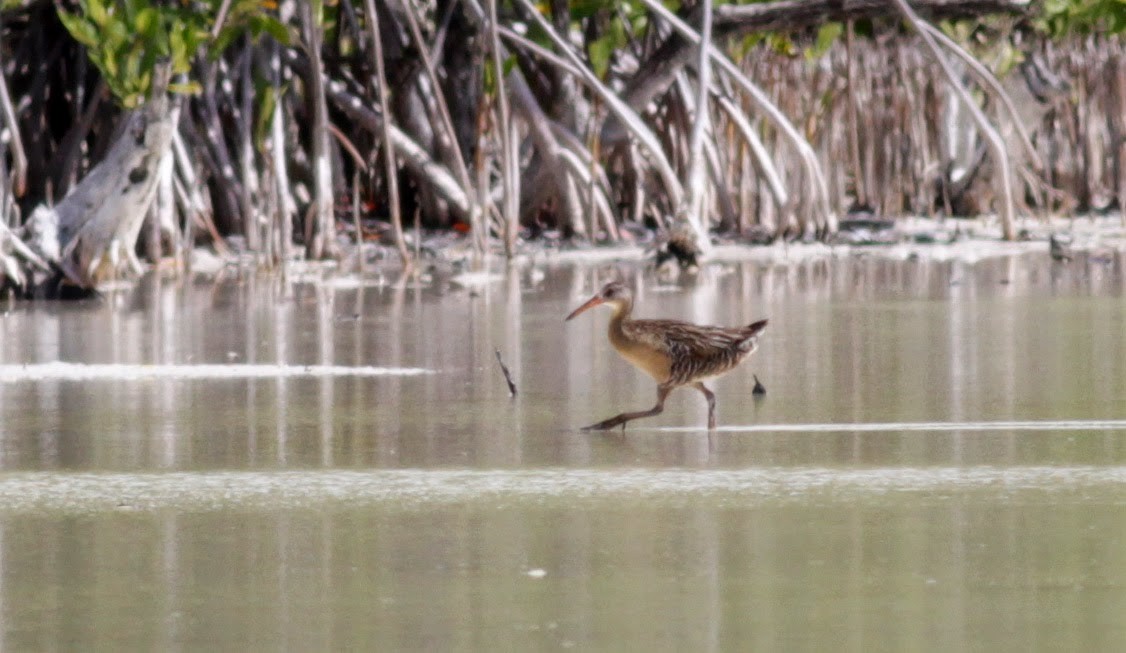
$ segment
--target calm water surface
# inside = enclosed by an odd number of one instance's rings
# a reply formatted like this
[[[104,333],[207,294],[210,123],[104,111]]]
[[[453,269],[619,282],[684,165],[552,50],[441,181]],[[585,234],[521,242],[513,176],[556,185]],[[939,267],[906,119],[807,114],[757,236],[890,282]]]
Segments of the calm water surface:
[[[1122,260],[1053,265],[1043,256],[964,263],[846,258],[831,261],[718,265],[671,284],[631,265],[524,267],[479,285],[440,276],[418,285],[372,275],[333,281],[317,273],[280,278],[231,275],[218,282],[145,282],[84,304],[9,304],[0,317],[0,650],[888,650],[1115,650],[1126,641],[1126,310]],[[715,383],[721,429],[709,437],[703,398],[688,389],[673,393],[662,416],[633,423],[623,435],[586,434],[576,427],[654,403],[654,383],[617,358],[605,338],[606,313],[594,311],[566,324],[561,319],[615,273],[635,287],[640,315],[736,325],[769,316],[772,323],[750,363]],[[514,375],[520,394],[511,399],[496,361],[497,350]],[[766,397],[752,398],[753,373],[769,388]]]

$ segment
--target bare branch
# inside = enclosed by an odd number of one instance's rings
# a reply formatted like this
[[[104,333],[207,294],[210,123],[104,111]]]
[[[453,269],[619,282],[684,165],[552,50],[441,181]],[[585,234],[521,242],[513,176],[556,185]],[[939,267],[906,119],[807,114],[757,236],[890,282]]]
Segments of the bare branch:
[[[836,217],[831,208],[827,184],[819,162],[810,145],[782,113],[756,85],[725,55],[713,46],[708,47],[712,58],[747,95],[774,123],[791,142],[798,152],[809,175],[815,194],[815,201],[820,208],[822,216],[821,227],[830,232],[836,230]],[[657,0],[641,0],[645,5],[670,23],[677,32],[693,43],[699,43],[700,37],[687,24],[667,9]]]
[[[383,153],[385,180],[387,185],[388,205],[397,248],[404,265],[410,265],[411,259],[404,235],[402,224],[401,207],[397,175],[397,160],[395,143],[392,137],[390,120],[381,120],[380,131],[384,147]],[[389,106],[387,82],[381,33],[377,11],[373,0],[365,0],[365,11],[372,39],[377,78],[379,104],[382,116],[387,117],[391,115]]]
[[[605,86],[592,71],[587,68],[563,37],[559,35],[533,4],[528,0],[518,0],[525,8],[537,24],[549,37],[579,71],[584,82],[601,97],[610,111],[625,125],[644,147],[651,161],[656,167],[669,195],[669,199],[673,206],[681,206],[683,202],[683,189],[657,138],[636,112],[623,102],[616,93]]]
[[[775,2],[759,2],[744,4],[724,4],[715,9],[715,40],[767,31],[795,31],[819,26],[831,21],[841,22],[885,17],[895,10],[890,0],[782,0]],[[690,62],[695,51],[695,41],[674,33],[647,58],[646,64],[627,84],[620,96],[635,110],[648,104],[671,86],[679,70]],[[922,14],[934,20],[963,18],[998,13],[1021,14],[1029,9],[1029,0],[917,0],[914,4]],[[620,138],[620,126],[614,121],[608,121],[603,130],[603,141],[614,142]]]
[[[433,159],[428,152],[408,135],[393,124],[388,123],[391,141],[406,167],[432,186],[458,216],[468,218],[470,209],[469,199],[447,168]],[[325,86],[326,96],[337,108],[364,128],[374,133],[381,133],[383,121],[382,115],[374,111],[369,105],[346,89],[343,83],[330,79]],[[282,52],[288,66],[292,66],[299,74],[307,70],[309,63],[302,55],[290,48]]]
[[[766,180],[770,188],[776,205],[780,211],[785,210],[789,202],[788,194],[779,174],[772,161],[769,154],[754,128],[740,109],[732,100],[723,96],[717,98],[720,106],[733,122],[748,145],[756,162],[760,172]]]
[[[28,161],[22,140],[18,120],[9,94],[7,82],[3,74],[3,48],[0,48],[0,108],[3,114],[4,122],[8,129],[10,136],[10,144],[13,157],[13,193],[18,197],[23,195],[26,189]]]
[[[470,206],[470,219],[479,249],[483,243],[484,233],[481,211],[474,186],[462,155],[457,145],[457,136],[445,97],[429,49],[423,39],[413,3],[408,1],[403,3],[403,12],[406,16],[410,31],[431,86],[431,91],[440,117],[441,137],[446,142],[452,169],[460,183]]]
[[[518,181],[518,173],[515,159],[518,155],[514,147],[508,97],[506,90],[502,50],[498,29],[497,0],[488,0],[488,19],[489,37],[496,88],[496,97],[501,147],[501,177],[504,196],[502,214],[504,225],[504,241],[506,254],[511,258],[515,252],[515,243],[518,230],[519,211],[517,187]],[[515,390],[510,381],[514,396]]]
[[[305,28],[310,60],[309,90],[313,107],[313,122],[311,126],[313,178],[314,192],[311,222],[306,222],[306,252],[311,259],[319,259],[334,256],[336,251],[334,223],[335,219],[332,177],[333,173],[329,152],[329,137],[325,85],[325,77],[321,60],[321,28],[318,18],[314,13],[312,2],[301,2],[301,19]]]
[[[1008,112],[1021,143],[1035,170],[1039,172],[1043,170],[1043,163],[1019,114],[1010,96],[1005,91],[994,75],[979,61],[953,40],[931,24],[925,22],[921,22],[922,27],[942,45],[946,47],[967,65],[985,89],[991,91],[999,100]]]
[[[697,248],[706,253],[710,246],[703,214],[705,191],[705,167],[703,145],[704,136],[709,127],[709,114],[708,101],[711,84],[711,69],[709,52],[712,36],[712,0],[701,0],[702,12],[697,70],[698,85],[694,121],[689,143],[690,159],[687,183],[687,198],[684,209],[688,212],[685,218],[686,225],[695,232]]]
[[[845,2],[838,0],[782,0],[782,1],[745,4],[726,4],[715,8],[716,31],[724,36],[761,31],[794,31],[822,25],[827,22],[842,22],[886,17],[895,8],[892,0],[849,0]],[[913,4],[919,13],[933,20],[967,18],[1000,13],[1020,14],[1029,10],[1030,0],[915,0]]]
[[[968,110],[990,146],[1001,173],[1002,199],[1001,215],[1004,238],[1012,241],[1015,237],[1015,214],[1012,187],[1012,178],[1010,162],[1003,139],[974,101],[957,74],[943,55],[930,30],[926,29],[925,24],[912,9],[906,0],[893,0],[910,26],[918,32],[947,77],[957,96]]]

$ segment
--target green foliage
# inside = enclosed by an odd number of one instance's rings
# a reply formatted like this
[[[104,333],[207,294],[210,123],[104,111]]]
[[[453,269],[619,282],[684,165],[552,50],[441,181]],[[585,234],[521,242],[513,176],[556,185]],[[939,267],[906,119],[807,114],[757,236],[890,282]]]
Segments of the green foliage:
[[[615,16],[611,20],[604,34],[599,38],[588,45],[588,55],[590,59],[592,68],[599,78],[605,79],[609,69],[613,53],[620,48],[624,48],[628,42],[627,34],[619,18]]]
[[[490,61],[487,65],[483,66],[484,80],[484,92],[489,96],[495,95],[497,87],[496,76],[494,66]],[[503,75],[507,76],[516,64],[516,59],[515,55],[511,54],[501,62]]]
[[[1051,35],[1056,36],[1072,33],[1104,32],[1121,33],[1126,30],[1126,0],[1045,0],[1041,19],[1038,23],[1039,27]]]
[[[785,56],[792,57],[798,55],[798,50],[797,46],[789,35],[775,32],[766,33],[764,40],[768,47],[778,54]]]
[[[289,40],[287,28],[266,12],[267,3],[262,0],[234,0],[221,30],[212,42],[211,33],[221,0],[208,0],[187,6],[169,6],[148,0],[79,0],[79,12],[73,13],[58,9],[59,18],[72,37],[86,47],[90,59],[99,70],[118,102],[129,109],[139,105],[147,94],[151,83],[153,67],[159,59],[170,59],[175,73],[189,73],[193,60],[202,46],[207,45],[211,56],[217,56],[238,37],[246,34],[254,38],[266,33],[287,44]],[[198,83],[189,82],[172,86],[173,92],[190,93],[199,91]]]
[[[805,53],[807,60],[814,60],[819,58],[824,55],[841,36],[844,32],[844,25],[836,22],[830,22],[822,25],[818,30],[815,42],[812,47],[806,49]]]
[[[256,87],[255,97],[257,98],[258,110],[254,113],[257,117],[254,129],[254,143],[259,150],[267,139],[273,118],[278,93],[272,83],[258,83]],[[284,89],[280,89],[282,95],[284,96]]]
[[[603,34],[597,39],[588,44],[588,56],[595,74],[602,79],[606,78],[614,52],[628,46],[631,34],[637,34],[645,29],[648,18],[643,4],[639,3],[621,4],[621,11],[615,10],[609,15],[609,19]],[[606,11],[610,3],[594,0],[580,0],[572,5],[572,20],[589,17],[583,12],[575,9],[580,5],[586,5]],[[595,18],[591,10],[589,18]]]
[[[570,15],[572,21],[581,20],[595,16],[598,12],[613,8],[613,4],[604,0],[572,0],[569,5]]]
[[[995,75],[1003,77],[1023,61],[1024,56],[1021,48],[1008,38],[998,38],[998,31],[985,21],[958,20],[954,21],[946,20],[937,24],[938,28],[949,37],[966,49],[981,62],[986,63]]]

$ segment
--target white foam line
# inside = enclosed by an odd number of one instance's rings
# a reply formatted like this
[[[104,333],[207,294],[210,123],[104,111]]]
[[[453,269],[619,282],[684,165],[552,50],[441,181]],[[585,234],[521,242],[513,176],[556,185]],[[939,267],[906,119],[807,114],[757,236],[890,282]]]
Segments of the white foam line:
[[[384,505],[389,508],[423,509],[450,504],[478,503],[492,509],[517,502],[540,504],[548,500],[621,502],[641,500],[688,501],[705,499],[711,506],[746,505],[750,502],[807,501],[811,499],[848,500],[906,492],[923,493],[931,501],[968,491],[1003,493],[1023,491],[1057,492],[1083,490],[1118,492],[1112,500],[1126,502],[1126,467],[981,466],[977,467],[926,467],[847,469],[812,467],[766,467],[725,470],[703,469],[550,469],[528,470],[358,470],[105,473],[71,473],[37,472],[0,474],[0,514],[50,511],[93,512],[112,510],[172,510],[203,511],[233,509],[321,509],[335,505]]]
[[[801,423],[779,424],[727,425],[717,427],[717,431],[757,433],[768,432],[858,432],[947,431],[1047,431],[1074,430],[1126,430],[1126,420],[1044,420],[1040,421],[989,421],[967,422],[903,422],[873,423]],[[651,430],[664,431],[700,431],[699,427],[657,427]]]
[[[60,362],[49,362],[20,365],[6,364],[0,366],[0,383],[61,380],[72,381],[173,379],[181,380],[224,378],[346,377],[402,376],[425,374],[432,370],[416,368],[361,366],[256,364],[151,364],[87,364]]]

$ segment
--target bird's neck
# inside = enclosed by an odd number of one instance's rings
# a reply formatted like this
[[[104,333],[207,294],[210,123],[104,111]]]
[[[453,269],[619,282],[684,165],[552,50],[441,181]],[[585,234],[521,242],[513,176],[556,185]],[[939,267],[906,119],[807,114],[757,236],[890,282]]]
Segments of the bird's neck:
[[[625,322],[629,320],[633,305],[629,302],[614,302],[610,304],[611,312],[611,317],[608,328],[610,340],[616,345],[627,340],[623,326]]]

